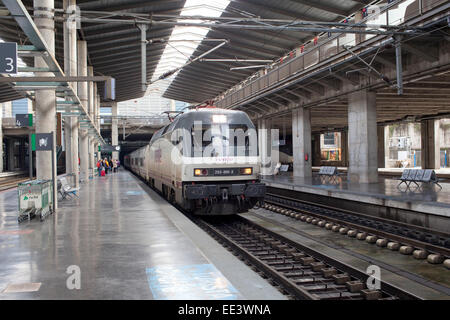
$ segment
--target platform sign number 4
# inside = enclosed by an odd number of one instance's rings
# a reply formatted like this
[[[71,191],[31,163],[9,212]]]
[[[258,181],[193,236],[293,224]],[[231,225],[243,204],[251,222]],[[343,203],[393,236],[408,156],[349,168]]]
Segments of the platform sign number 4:
[[[7,42],[1,42],[0,45],[0,73],[3,74],[16,74],[17,72],[17,43]]]

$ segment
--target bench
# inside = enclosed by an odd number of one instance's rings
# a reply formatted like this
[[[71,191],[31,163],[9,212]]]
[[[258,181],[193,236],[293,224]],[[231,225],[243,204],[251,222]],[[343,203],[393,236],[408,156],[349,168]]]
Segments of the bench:
[[[419,183],[425,184],[435,184],[441,188],[443,187],[439,184],[439,180],[436,175],[435,170],[431,169],[406,169],[402,172],[402,176],[396,180],[401,181],[397,186],[398,187],[404,182],[408,189],[413,182],[416,186],[420,188]]]
[[[324,177],[329,179],[331,182],[331,180],[336,181],[336,179],[340,174],[337,167],[333,166],[321,166],[319,170],[318,174],[320,178]]]
[[[71,187],[66,178],[67,177],[60,177],[58,179],[61,184],[60,188],[58,182],[58,193],[61,194],[62,198],[62,200],[69,196],[70,198],[74,198],[72,197],[75,196],[78,198],[77,191],[81,188],[75,188]]]

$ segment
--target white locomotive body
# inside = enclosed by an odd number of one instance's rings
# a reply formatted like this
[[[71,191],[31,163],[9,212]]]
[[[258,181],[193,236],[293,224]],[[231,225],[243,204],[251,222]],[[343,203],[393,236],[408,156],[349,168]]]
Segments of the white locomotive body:
[[[265,185],[259,182],[260,163],[257,151],[257,139],[255,127],[245,112],[214,108],[203,108],[198,110],[186,112],[175,118],[173,122],[164,127],[154,134],[148,145],[137,150],[125,157],[125,166],[141,177],[152,187],[158,190],[170,201],[196,214],[233,214],[246,211],[254,206],[258,200],[262,200],[265,194]]]

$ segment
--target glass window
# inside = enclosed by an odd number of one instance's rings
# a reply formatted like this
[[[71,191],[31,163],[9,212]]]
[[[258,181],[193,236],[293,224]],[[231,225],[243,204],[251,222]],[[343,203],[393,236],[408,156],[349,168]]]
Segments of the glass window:
[[[226,124],[209,124],[195,125],[191,128],[192,142],[192,155],[195,157],[213,157],[236,156],[248,156],[249,152],[250,140],[248,128],[246,124]]]
[[[15,117],[17,113],[18,114],[28,114],[28,100],[27,98],[23,98],[18,100],[12,101],[12,117]]]
[[[335,141],[335,134],[333,133],[325,133],[324,136],[324,144],[325,146],[330,145],[334,146],[336,144]]]

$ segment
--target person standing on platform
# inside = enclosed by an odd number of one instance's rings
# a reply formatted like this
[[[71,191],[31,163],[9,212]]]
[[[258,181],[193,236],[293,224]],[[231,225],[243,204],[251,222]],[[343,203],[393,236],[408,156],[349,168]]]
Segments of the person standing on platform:
[[[112,160],[113,166],[113,172],[116,173],[117,171],[117,160],[115,159]]]
[[[97,162],[98,175],[99,177],[101,176],[102,166],[102,162],[103,161],[99,160]]]
[[[105,158],[104,161],[105,170],[105,174],[108,174],[109,164],[107,160],[107,158]]]

